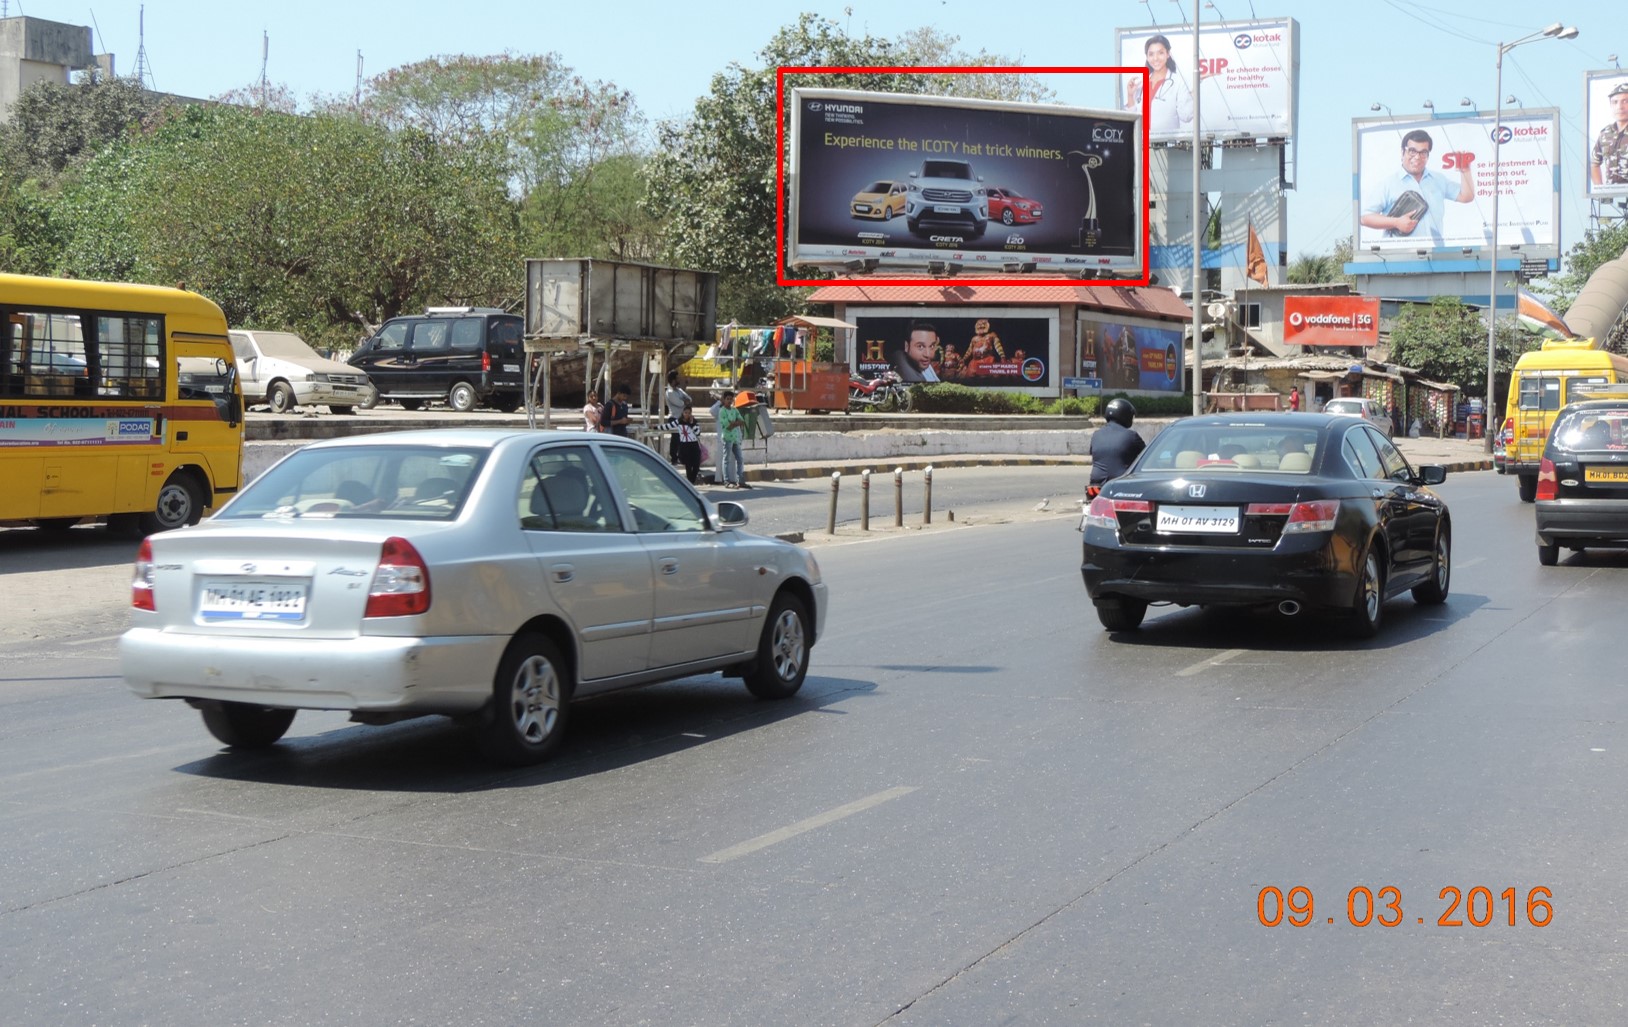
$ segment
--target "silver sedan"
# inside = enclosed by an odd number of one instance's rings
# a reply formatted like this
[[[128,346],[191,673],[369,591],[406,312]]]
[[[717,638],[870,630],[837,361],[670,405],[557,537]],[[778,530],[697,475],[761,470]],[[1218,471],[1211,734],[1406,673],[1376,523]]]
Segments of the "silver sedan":
[[[746,532],[747,511],[732,501],[712,506],[647,446],[614,436],[501,430],[435,430],[383,434],[314,443],[281,460],[203,524],[150,536],[140,546],[133,580],[131,625],[119,644],[126,684],[141,697],[182,699],[200,710],[208,730],[229,746],[253,749],[278,742],[300,709],[349,710],[356,721],[379,724],[431,713],[474,721],[490,758],[519,766],[553,754],[567,726],[571,700],[627,687],[717,671],[741,678],[756,697],[785,699],[799,690],[826,613],[827,593],[813,555],[795,546]]]

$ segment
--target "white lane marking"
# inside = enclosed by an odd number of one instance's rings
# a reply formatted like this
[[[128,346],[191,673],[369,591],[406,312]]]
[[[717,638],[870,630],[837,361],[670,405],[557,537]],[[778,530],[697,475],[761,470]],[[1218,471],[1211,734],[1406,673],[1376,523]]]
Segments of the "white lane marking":
[[[1467,560],[1458,562],[1459,569],[1470,567],[1486,560],[1486,556],[1478,556]]]
[[[115,641],[122,637],[121,635],[108,635],[74,640],[60,643],[65,646],[80,646],[96,644],[111,641]]]
[[[1244,654],[1247,651],[1239,648],[1222,652],[1212,657],[1190,666],[1178,672],[1176,676],[1191,676],[1213,667],[1218,666]]]
[[[897,786],[863,798],[700,858],[699,862],[716,864],[733,860],[897,798],[917,790],[917,786]]]

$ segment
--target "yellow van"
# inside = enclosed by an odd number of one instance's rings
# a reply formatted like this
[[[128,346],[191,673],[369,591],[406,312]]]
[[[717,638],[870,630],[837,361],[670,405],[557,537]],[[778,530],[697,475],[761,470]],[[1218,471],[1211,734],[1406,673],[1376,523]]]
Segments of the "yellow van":
[[[244,432],[241,393],[224,315],[218,305],[192,292],[146,285],[80,281],[0,274],[0,523],[31,523],[50,528],[66,528],[87,517],[108,518],[109,524],[144,534],[197,523],[204,510],[237,491],[240,484]]]
[[[1589,387],[1628,382],[1628,358],[1599,348],[1595,339],[1546,340],[1541,348],[1521,355],[1512,374],[1501,436],[1504,441],[1504,456],[1498,472],[1517,476],[1519,497],[1524,503],[1535,500],[1537,476],[1548,433],[1558,410],[1582,397]]]

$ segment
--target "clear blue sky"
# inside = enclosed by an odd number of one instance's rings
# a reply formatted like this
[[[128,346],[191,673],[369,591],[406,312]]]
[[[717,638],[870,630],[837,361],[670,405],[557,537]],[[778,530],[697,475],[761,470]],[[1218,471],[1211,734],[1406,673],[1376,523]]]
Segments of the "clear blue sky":
[[[806,10],[834,19],[854,33],[891,37],[929,23],[960,37],[962,48],[1011,55],[1033,65],[1114,65],[1114,29],[1158,23],[1172,29],[1191,17],[1193,0],[1078,0],[1070,4],[1006,4],[977,0],[891,0],[726,2],[441,0],[246,3],[241,0],[146,0],[144,46],[157,89],[204,98],[257,82],[261,69],[262,31],[269,34],[268,78],[301,96],[351,93],[360,49],[366,76],[437,54],[557,53],[581,75],[628,89],[651,120],[682,116],[707,89],[711,76],[732,62],[754,65],[757,52],[779,27]],[[1290,255],[1327,251],[1351,231],[1351,118],[1372,116],[1370,103],[1386,103],[1396,115],[1418,114],[1429,99],[1441,110],[1456,110],[1465,96],[1485,112],[1494,106],[1496,46],[1560,20],[1581,30],[1576,41],[1543,40],[1514,49],[1504,61],[1504,90],[1528,107],[1558,107],[1562,113],[1562,236],[1568,248],[1587,226],[1582,108],[1584,70],[1610,68],[1613,53],[1628,63],[1628,32],[1619,6],[1599,0],[1429,0],[1369,0],[1361,4],[1322,0],[1211,0],[1200,13],[1203,22],[1294,16],[1301,31],[1300,113],[1287,230]],[[115,52],[121,75],[133,70],[137,49],[138,0],[1,0],[11,13],[98,27],[97,49]],[[1058,91],[1062,101],[1087,106],[1113,106],[1113,83],[1106,79]]]

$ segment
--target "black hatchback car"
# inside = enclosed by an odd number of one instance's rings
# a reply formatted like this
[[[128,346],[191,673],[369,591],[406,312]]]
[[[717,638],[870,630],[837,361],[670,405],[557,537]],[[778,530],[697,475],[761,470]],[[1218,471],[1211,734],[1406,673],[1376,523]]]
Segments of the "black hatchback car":
[[[1570,403],[1557,414],[1547,439],[1537,478],[1535,501],[1536,540],[1539,562],[1546,567],[1557,564],[1561,546],[1578,553],[1586,548],[1628,548],[1628,397]]]
[[[1274,608],[1291,617],[1313,608],[1346,614],[1359,637],[1377,633],[1385,601],[1408,590],[1419,603],[1438,604],[1447,599],[1451,570],[1451,525],[1447,505],[1429,487],[1446,479],[1444,466],[1412,467],[1395,445],[1370,423],[1350,417],[1295,413],[1259,415],[1213,415],[1181,419],[1159,433],[1126,475],[1108,482],[1089,508],[1084,521],[1082,577],[1104,628],[1118,632],[1138,628],[1150,603]]]
[[[523,317],[490,308],[431,308],[424,314],[392,318],[360,346],[348,362],[364,371],[381,399],[398,401],[405,409],[416,410],[431,401],[444,401],[453,409],[463,413],[483,403],[512,413],[524,404]]]

